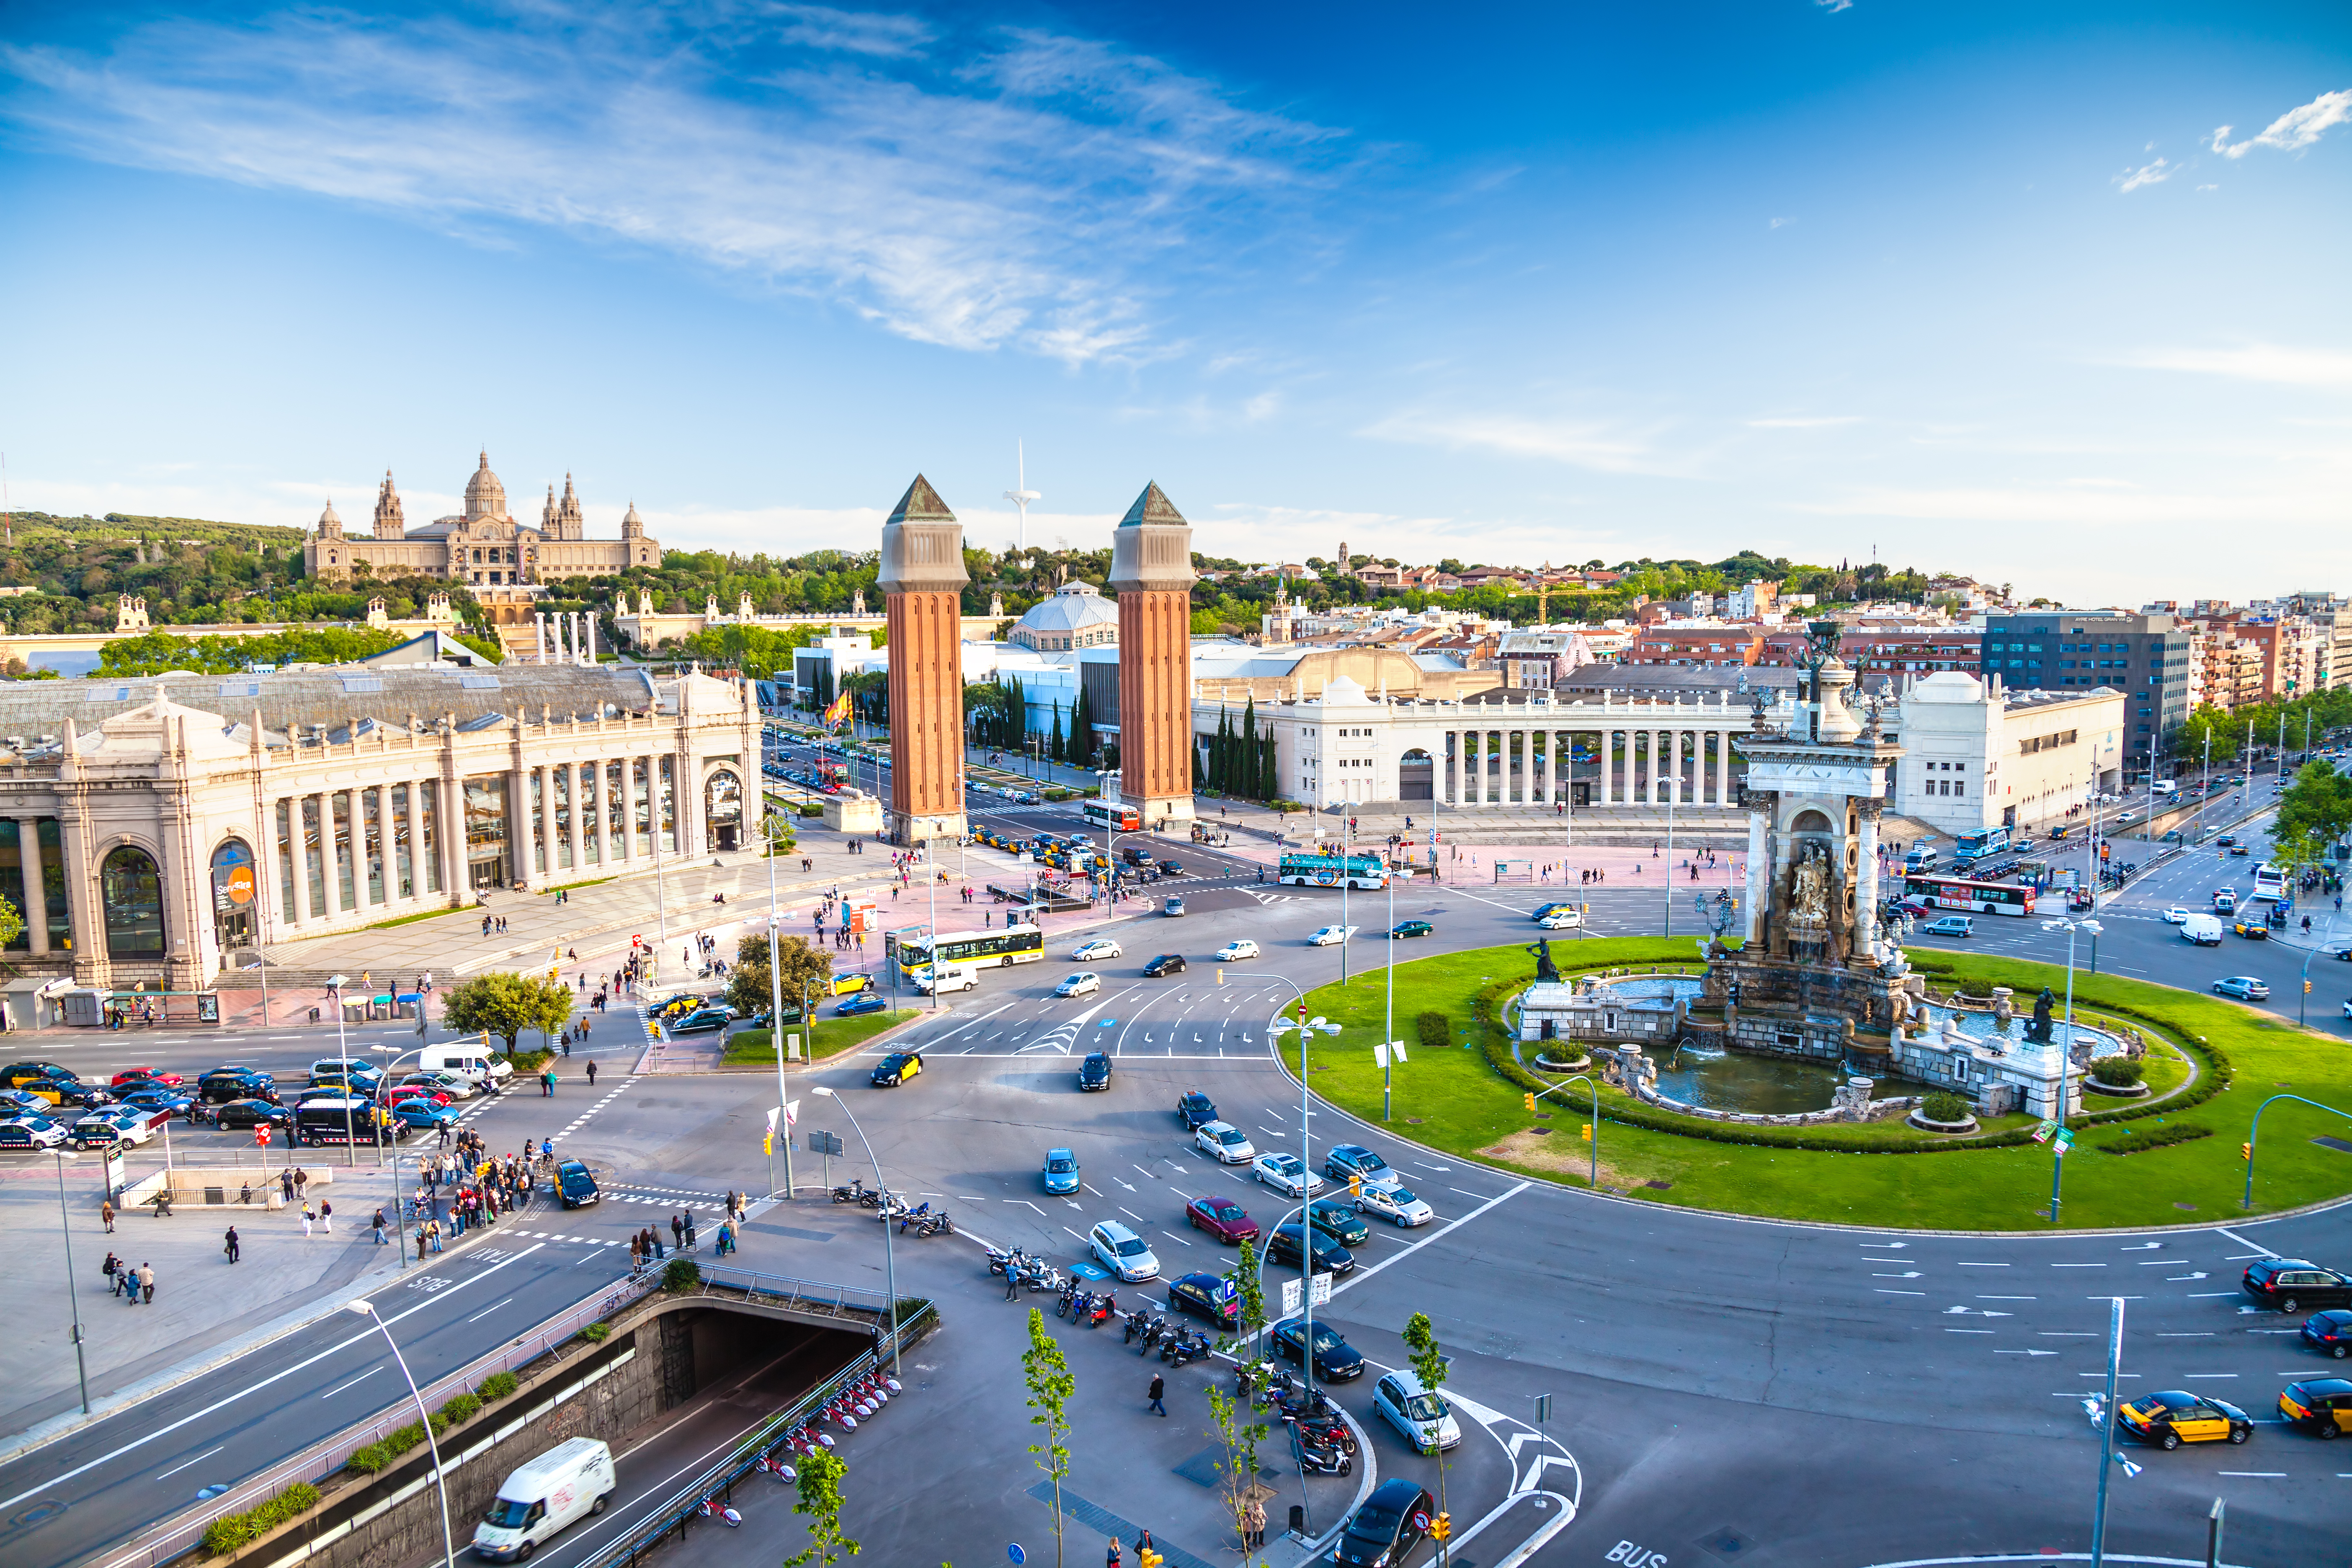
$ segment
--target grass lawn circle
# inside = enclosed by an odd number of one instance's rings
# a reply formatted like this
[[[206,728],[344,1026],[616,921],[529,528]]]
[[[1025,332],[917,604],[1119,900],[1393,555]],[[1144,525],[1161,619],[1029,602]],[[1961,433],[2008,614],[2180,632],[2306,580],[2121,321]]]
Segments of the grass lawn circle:
[[[2309,1206],[2352,1195],[2352,1155],[2312,1141],[2325,1136],[2352,1142],[2352,1120],[2285,1100],[2266,1113],[2252,1210],[2239,1207],[2245,1170],[2238,1152],[2257,1106],[2281,1089],[2352,1110],[2352,1054],[2342,1041],[2217,997],[2077,969],[2074,1004],[2082,1022],[2130,1026],[2149,1039],[2149,1100],[2092,1100],[2070,1123],[2078,1139],[2063,1172],[2064,1229],[2215,1224]],[[2053,1153],[2029,1139],[2032,1117],[1990,1118],[1978,1136],[1954,1139],[1885,1121],[1782,1130],[1672,1116],[1603,1087],[1599,1152],[1601,1186],[1646,1201],[1758,1217],[1886,1227],[1973,1231],[2045,1230]],[[1408,1061],[1394,1069],[1392,1131],[1445,1153],[1516,1173],[1583,1186],[1591,1151],[1580,1131],[1591,1117],[1581,1083],[1546,1097],[1530,1118],[1522,1096],[1557,1081],[1512,1061],[1505,1035],[1486,1021],[1531,977],[1531,961],[1517,943],[1397,964],[1393,1036],[1383,1035],[1385,973],[1377,967],[1309,993],[1308,1007],[1344,1026],[1308,1046],[1314,1091],[1339,1110],[1381,1125],[1382,1075],[1370,1047],[1386,1037],[1408,1041]],[[2065,988],[2063,968],[2005,958],[1920,951],[1911,956],[1937,992],[2008,985],[2020,995]],[[1621,937],[1553,944],[1563,975],[1601,969],[1697,969],[1691,942]],[[1444,1016],[1445,1047],[1431,1047],[1416,1021],[1427,1012]]]

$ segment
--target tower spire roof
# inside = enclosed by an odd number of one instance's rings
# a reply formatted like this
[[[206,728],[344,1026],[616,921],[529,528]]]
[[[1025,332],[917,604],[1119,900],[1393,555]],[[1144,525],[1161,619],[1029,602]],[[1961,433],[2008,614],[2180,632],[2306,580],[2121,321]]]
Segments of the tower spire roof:
[[[888,524],[914,521],[955,521],[954,516],[924,476],[919,473],[887,521]]]
[[[1122,519],[1119,527],[1139,526],[1146,523],[1160,523],[1187,525],[1187,521],[1174,507],[1154,480],[1150,482]]]

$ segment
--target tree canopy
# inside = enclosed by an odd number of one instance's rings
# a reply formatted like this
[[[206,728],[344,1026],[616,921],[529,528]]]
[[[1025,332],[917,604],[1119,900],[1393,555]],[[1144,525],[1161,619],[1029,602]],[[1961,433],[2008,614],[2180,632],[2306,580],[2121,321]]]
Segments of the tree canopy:
[[[568,1022],[574,997],[572,989],[561,980],[502,972],[475,976],[451,988],[443,995],[444,1021],[449,1029],[464,1032],[484,1032],[502,1037],[509,1053],[514,1052],[518,1037],[527,1029],[537,1029],[545,1037],[562,1030]]]

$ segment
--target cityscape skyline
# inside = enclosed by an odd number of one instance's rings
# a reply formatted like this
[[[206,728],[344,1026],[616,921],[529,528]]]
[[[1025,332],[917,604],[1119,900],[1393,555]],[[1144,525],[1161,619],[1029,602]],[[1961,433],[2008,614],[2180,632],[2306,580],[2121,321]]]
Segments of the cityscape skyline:
[[[907,473],[926,472],[979,544],[1013,537],[1007,486],[1039,489],[1030,539],[1099,548],[1139,482],[1161,483],[1213,555],[1303,557],[1342,537],[1375,555],[1507,563],[1762,552],[1964,572],[2087,603],[2262,595],[2343,578],[2352,332],[2315,258],[2345,248],[2352,31],[2328,9],[2277,7],[2214,37],[2193,8],[1905,16],[1877,6],[1787,5],[1664,19],[1500,10],[1481,28],[1410,37],[1391,12],[1336,37],[1308,12],[1236,33],[1223,13],[747,9],[313,14],[257,9],[215,20],[128,9],[21,19],[0,59],[1,192],[43,243],[0,262],[19,311],[17,361],[43,369],[0,394],[0,436],[16,507],[310,525],[331,498],[348,510],[391,467],[423,516],[457,510],[457,458],[487,444],[519,493],[572,472],[593,519],[635,503],[673,547],[793,551],[872,540]]]

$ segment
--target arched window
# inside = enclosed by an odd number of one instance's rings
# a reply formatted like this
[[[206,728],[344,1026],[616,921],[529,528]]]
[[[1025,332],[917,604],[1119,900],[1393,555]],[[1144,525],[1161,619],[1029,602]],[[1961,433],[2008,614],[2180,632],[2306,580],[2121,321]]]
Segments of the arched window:
[[[257,939],[257,869],[252,850],[240,839],[233,837],[224,842],[215,852],[210,862],[216,942],[224,952],[252,946]]]
[[[112,850],[102,862],[100,878],[110,959],[159,961],[165,955],[163,916],[159,871],[149,854],[130,845]]]
[[[732,850],[740,846],[743,805],[741,783],[738,774],[730,769],[722,768],[713,772],[706,785],[706,819],[713,847],[722,850]]]

